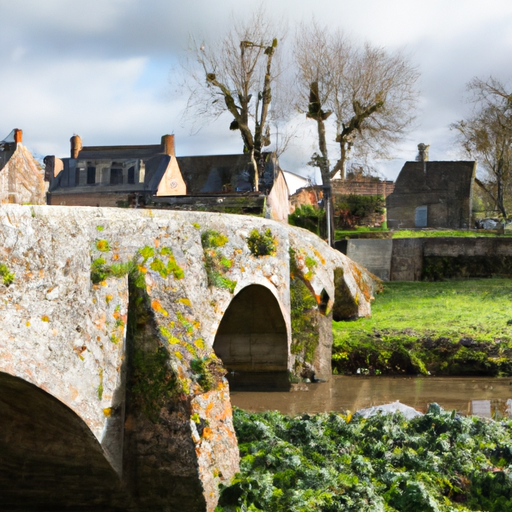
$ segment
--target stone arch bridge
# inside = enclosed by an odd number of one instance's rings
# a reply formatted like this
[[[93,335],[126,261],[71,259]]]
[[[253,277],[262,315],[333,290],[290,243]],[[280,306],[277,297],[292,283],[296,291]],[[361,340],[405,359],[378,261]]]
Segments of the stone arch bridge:
[[[214,510],[220,482],[227,482],[238,469],[238,453],[231,415],[228,385],[251,389],[264,383],[278,389],[289,385],[290,376],[312,366],[320,378],[330,375],[331,319],[369,315],[374,281],[365,271],[307,231],[260,218],[206,213],[96,208],[2,205],[0,212],[0,490],[2,510],[188,510]],[[294,315],[308,315],[311,332],[309,347],[294,330]]]

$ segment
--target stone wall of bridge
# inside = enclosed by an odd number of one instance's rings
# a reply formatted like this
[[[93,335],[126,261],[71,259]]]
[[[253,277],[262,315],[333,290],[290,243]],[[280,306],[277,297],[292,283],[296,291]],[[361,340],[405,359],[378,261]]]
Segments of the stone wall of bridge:
[[[0,494],[8,497],[11,510],[53,510],[63,506],[103,510],[183,510],[214,510],[220,481],[228,481],[238,469],[238,451],[232,423],[227,376],[232,386],[252,387],[270,379],[279,387],[286,386],[290,372],[296,372],[300,351],[294,347],[290,293],[291,272],[297,275],[317,304],[321,318],[350,318],[369,314],[374,282],[364,270],[309,232],[260,218],[206,213],[97,208],[5,205],[0,208],[0,441],[3,457],[0,466]],[[319,376],[329,373],[331,334],[324,328],[319,336],[314,365]],[[272,243],[267,255],[249,241],[268,241]]]

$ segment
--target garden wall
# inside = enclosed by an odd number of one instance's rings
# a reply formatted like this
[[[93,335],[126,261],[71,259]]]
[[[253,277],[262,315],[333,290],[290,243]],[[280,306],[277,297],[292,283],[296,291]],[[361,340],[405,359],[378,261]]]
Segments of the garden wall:
[[[379,240],[349,240],[345,244],[337,244],[337,248],[343,252],[350,258],[363,266],[383,280],[400,281],[437,280],[445,278],[464,277],[490,277],[494,275],[512,276],[512,238],[493,238],[487,237],[475,238],[442,237],[438,238],[422,238]]]

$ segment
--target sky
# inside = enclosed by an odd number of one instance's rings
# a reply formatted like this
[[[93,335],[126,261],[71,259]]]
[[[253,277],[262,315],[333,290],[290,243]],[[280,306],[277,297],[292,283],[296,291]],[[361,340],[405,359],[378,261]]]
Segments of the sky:
[[[69,156],[69,138],[75,134],[80,135],[84,145],[158,144],[163,134],[175,134],[177,156],[240,153],[243,147],[238,132],[228,131],[229,121],[222,118],[199,128],[183,115],[187,96],[176,89],[173,78],[178,77],[191,35],[208,41],[224,35],[233,19],[248,17],[256,4],[237,0],[185,0],[0,0],[0,141],[14,128],[23,129],[23,143],[36,155]],[[266,11],[293,31],[298,24],[315,18],[320,25],[339,29],[360,42],[367,41],[390,51],[404,50],[421,74],[418,84],[420,95],[416,124],[395,152],[393,160],[376,164],[378,171],[389,179],[395,179],[405,161],[415,159],[419,142],[430,144],[430,160],[454,160],[462,157],[449,125],[467,115],[470,107],[465,99],[465,85],[474,77],[486,78],[491,75],[512,84],[512,2],[508,0],[353,0],[263,0]],[[315,149],[314,126],[302,116],[297,116],[297,135],[280,159],[282,168],[296,173],[311,174],[313,169],[306,165]],[[335,146],[332,140],[329,148],[334,159]]]

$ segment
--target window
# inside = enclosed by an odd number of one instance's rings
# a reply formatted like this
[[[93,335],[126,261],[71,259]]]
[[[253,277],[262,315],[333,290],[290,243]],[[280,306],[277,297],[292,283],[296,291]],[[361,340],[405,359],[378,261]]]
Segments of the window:
[[[128,169],[128,173],[127,182],[129,184],[135,184],[135,167],[133,166]]]
[[[123,170],[120,168],[111,168],[110,177],[110,185],[118,185],[123,184]]]
[[[428,207],[426,206],[421,206],[416,208],[415,213],[415,226],[419,228],[426,227],[427,227],[427,219]]]
[[[87,167],[87,184],[95,184],[96,182],[96,167],[92,166],[88,166],[90,167]]]
[[[75,170],[75,181],[74,186],[79,186],[80,184],[80,173],[85,169],[77,167]]]

